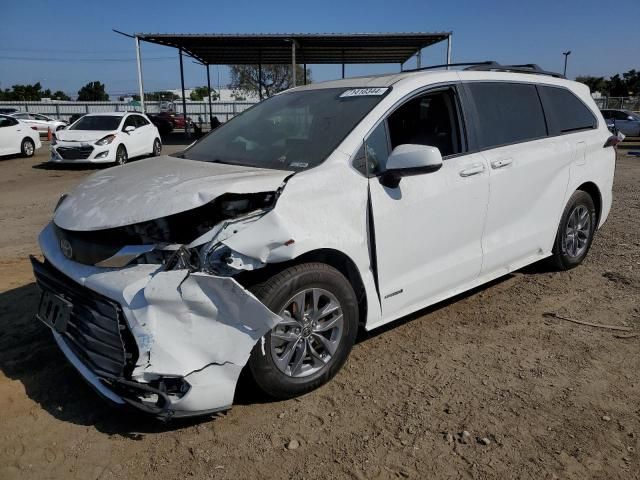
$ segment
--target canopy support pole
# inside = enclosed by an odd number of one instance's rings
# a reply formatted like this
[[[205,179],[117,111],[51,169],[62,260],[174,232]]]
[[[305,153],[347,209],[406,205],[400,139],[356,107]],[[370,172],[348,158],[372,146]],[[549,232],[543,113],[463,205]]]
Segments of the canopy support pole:
[[[292,71],[292,87],[295,87],[297,83],[296,80],[296,41],[292,40]]]
[[[452,34],[450,33],[447,37],[447,61],[447,65],[451,64],[451,59],[452,39]],[[447,71],[450,67],[447,66]]]
[[[342,79],[346,78],[345,77],[345,68],[344,55],[344,51],[343,49],[341,53],[342,59]]]
[[[262,85],[262,52],[260,49],[259,53],[258,74],[258,82],[259,100],[261,101],[263,100]]]
[[[307,85],[307,65],[305,62],[303,65],[303,84],[306,85]]]
[[[416,62],[418,70],[420,67],[421,69],[421,60],[422,54],[421,56],[422,51],[420,50],[418,50],[416,54]]]
[[[209,64],[206,65],[207,75],[208,99],[209,109],[209,121],[211,129],[213,129],[213,119],[212,108],[211,91],[210,72],[210,68]]]
[[[182,96],[183,116],[185,123],[185,135],[188,131],[187,123],[186,106],[185,89],[184,82],[183,59],[183,53],[181,47],[179,50],[179,64],[180,68],[181,86]]]
[[[141,58],[140,41],[137,35],[135,37],[136,55],[137,65],[138,83],[140,99],[141,110],[144,114],[145,110],[144,91],[143,84],[142,67]]]

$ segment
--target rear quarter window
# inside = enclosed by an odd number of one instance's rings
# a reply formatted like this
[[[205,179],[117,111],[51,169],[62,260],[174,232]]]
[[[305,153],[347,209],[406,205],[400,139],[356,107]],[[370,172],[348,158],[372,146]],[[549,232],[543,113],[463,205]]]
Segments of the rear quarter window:
[[[538,85],[538,87],[543,104],[550,134],[555,135],[569,133],[582,130],[593,129],[597,127],[597,119],[590,109],[574,94],[569,90],[564,88]]]
[[[484,149],[542,138],[548,135],[542,106],[535,86],[531,84],[525,84],[501,82],[478,82],[466,84],[476,111],[476,127],[478,148]]]

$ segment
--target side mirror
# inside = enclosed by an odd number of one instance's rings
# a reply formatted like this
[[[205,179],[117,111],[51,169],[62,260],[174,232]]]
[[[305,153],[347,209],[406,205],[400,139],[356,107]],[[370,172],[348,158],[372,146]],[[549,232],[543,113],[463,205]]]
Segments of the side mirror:
[[[127,133],[131,133],[132,132],[136,129],[136,127],[132,125],[125,127],[124,131]]]
[[[389,156],[386,163],[386,169],[380,178],[382,185],[392,188],[396,188],[399,184],[402,177],[407,176],[424,174],[434,172],[440,169],[443,165],[442,156],[438,148],[432,146],[428,146],[416,144],[405,144],[396,146]]]

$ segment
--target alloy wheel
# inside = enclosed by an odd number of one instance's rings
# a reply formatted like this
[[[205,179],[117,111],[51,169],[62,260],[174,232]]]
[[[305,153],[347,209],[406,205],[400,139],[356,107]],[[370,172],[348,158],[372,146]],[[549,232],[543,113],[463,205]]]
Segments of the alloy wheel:
[[[23,150],[25,154],[26,155],[30,157],[31,156],[34,154],[34,146],[32,142],[25,140],[23,146]]]
[[[295,378],[305,377],[314,374],[327,365],[335,353],[340,343],[344,330],[344,323],[342,307],[334,295],[322,288],[309,288],[298,293],[286,302],[280,313],[282,321],[275,326],[271,332],[271,356],[277,368],[286,375]]]
[[[579,257],[585,252],[588,247],[591,230],[591,216],[588,208],[584,205],[578,205],[570,212],[564,234],[563,243],[562,243],[564,252],[569,256],[575,258]]]
[[[128,159],[126,150],[122,147],[119,147],[116,153],[116,163],[119,165],[123,165],[127,162],[127,158]]]

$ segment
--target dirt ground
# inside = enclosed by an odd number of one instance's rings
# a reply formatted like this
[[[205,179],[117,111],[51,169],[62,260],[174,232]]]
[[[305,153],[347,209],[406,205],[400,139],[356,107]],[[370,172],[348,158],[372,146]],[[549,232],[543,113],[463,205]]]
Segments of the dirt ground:
[[[48,220],[58,197],[93,170],[44,169],[45,148],[33,159],[0,160],[0,478],[54,478],[103,479],[114,478],[319,479],[456,478],[493,479],[598,478],[640,478],[640,223],[640,157],[620,155],[617,167],[613,210],[582,267],[561,274],[537,265],[369,334],[362,334],[344,369],[330,384],[303,397],[288,401],[269,402],[246,387],[240,388],[233,410],[218,416],[166,424],[108,407],[82,380],[57,349],[47,329],[34,320],[38,297],[27,256],[37,252],[36,235]],[[632,327],[632,332],[597,329],[542,315],[547,312],[591,322]]]

